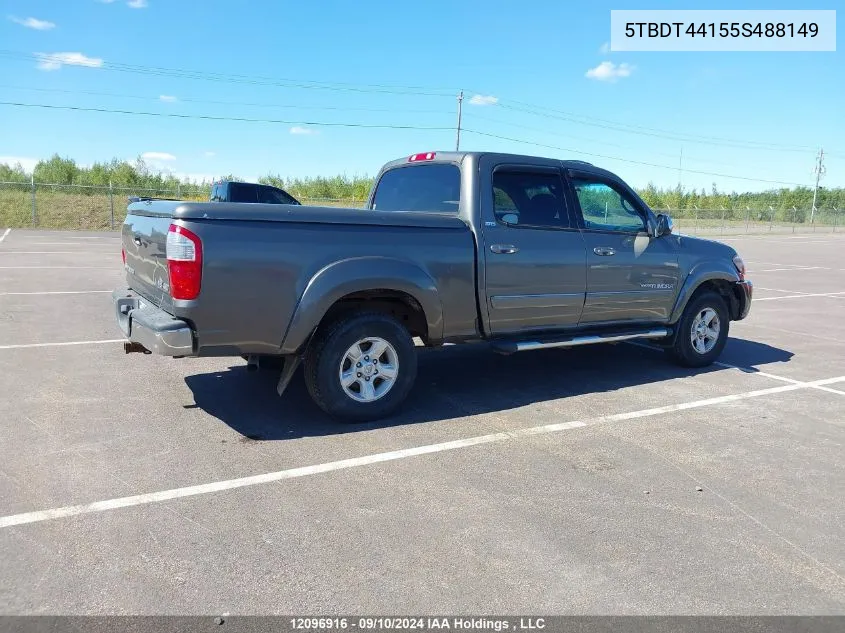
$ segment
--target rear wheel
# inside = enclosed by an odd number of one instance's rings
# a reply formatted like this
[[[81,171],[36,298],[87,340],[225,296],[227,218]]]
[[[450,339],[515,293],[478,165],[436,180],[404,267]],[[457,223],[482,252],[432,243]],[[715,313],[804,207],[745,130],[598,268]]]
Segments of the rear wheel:
[[[358,422],[382,418],[396,410],[406,398],[415,381],[417,369],[416,351],[412,338],[404,326],[391,316],[381,313],[357,313],[334,322],[311,343],[305,357],[305,374],[307,387],[314,402],[328,414],[343,421]]]
[[[667,350],[679,364],[689,367],[700,367],[710,365],[721,355],[727,340],[729,329],[729,318],[728,309],[724,299],[716,292],[703,292],[690,301],[677,325],[678,329],[673,345]]]

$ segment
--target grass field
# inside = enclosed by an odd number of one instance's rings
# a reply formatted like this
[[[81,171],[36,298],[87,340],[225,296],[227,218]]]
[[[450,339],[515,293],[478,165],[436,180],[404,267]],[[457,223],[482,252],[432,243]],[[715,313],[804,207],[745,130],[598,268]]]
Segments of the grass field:
[[[118,229],[125,217],[128,196],[135,195],[159,196],[201,201],[207,199],[204,194],[178,196],[174,191],[123,190],[109,194],[108,190],[75,189],[45,185],[36,185],[34,211],[32,192],[29,185],[0,185],[0,228],[40,228],[82,230],[105,230]],[[762,233],[794,233],[818,231],[840,231],[845,220],[845,211],[818,210],[811,224],[809,212],[796,214],[791,210],[759,211],[735,210],[669,210],[677,231],[687,233],[715,234]],[[316,206],[363,207],[362,199],[299,198],[304,204]],[[802,223],[789,220],[796,216],[806,218]]]
[[[80,230],[107,230],[119,228],[125,218],[128,195],[141,195],[167,197],[175,197],[175,192],[123,192],[111,196],[108,192],[98,193],[76,192],[63,189],[37,188],[35,198],[35,208],[33,214],[33,196],[28,187],[0,187],[0,228],[42,228]],[[302,199],[303,204],[319,206],[342,206],[359,207],[363,204],[361,200],[350,200]],[[179,196],[183,199],[202,201],[208,198],[199,196]]]

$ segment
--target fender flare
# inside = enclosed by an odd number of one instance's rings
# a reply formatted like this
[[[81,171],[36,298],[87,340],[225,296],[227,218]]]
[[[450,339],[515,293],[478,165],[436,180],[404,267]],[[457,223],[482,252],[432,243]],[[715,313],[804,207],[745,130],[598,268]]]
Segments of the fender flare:
[[[305,345],[315,329],[331,307],[344,296],[357,292],[380,289],[403,292],[414,298],[422,307],[427,325],[429,339],[436,342],[443,339],[443,321],[442,306],[435,282],[428,273],[416,264],[408,261],[389,257],[357,257],[334,262],[321,269],[310,279],[297,303],[284,335],[280,351],[284,354],[295,354]]]
[[[715,280],[720,280],[735,283],[740,281],[739,274],[732,265],[720,260],[708,260],[696,264],[689,272],[679,292],[668,323],[674,324],[680,319],[689,300],[703,283]]]

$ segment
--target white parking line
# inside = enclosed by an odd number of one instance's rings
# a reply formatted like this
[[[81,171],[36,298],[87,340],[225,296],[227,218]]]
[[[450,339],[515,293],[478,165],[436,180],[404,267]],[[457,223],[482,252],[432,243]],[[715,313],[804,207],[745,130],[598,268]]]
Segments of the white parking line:
[[[0,252],[0,254],[55,254],[75,254],[87,256],[93,254],[97,254],[113,256],[115,254],[112,250],[106,251],[78,250],[72,251],[23,251],[5,250]]]
[[[774,262],[758,260],[745,259],[743,258],[746,264],[763,265],[775,266],[782,267],[803,267],[805,264],[792,264],[780,262]]]
[[[796,271],[819,270],[832,270],[828,267],[814,266],[811,267],[803,267],[781,268],[775,268],[758,270],[758,269],[749,270],[748,274],[771,272]]]
[[[11,229],[9,228],[7,228],[0,238],[0,242],[3,242],[7,236],[8,236],[11,231]]]
[[[737,366],[717,361],[713,364],[724,368],[737,370],[743,373],[756,375],[779,381],[797,385],[802,385],[807,387],[841,395],[845,395],[845,391],[838,390],[828,387],[814,384],[769,373],[750,368]]]
[[[87,269],[91,269],[112,270],[116,267],[112,266],[77,266],[75,265],[71,267],[67,266],[0,266],[0,269],[68,269],[72,270]]]
[[[799,298],[822,297],[838,297],[841,295],[845,295],[845,291],[837,291],[839,292],[821,293],[807,293],[770,297],[756,298],[753,302],[791,299]]]
[[[105,293],[109,293],[113,290],[83,290],[81,291],[55,291],[33,292],[0,292],[0,296],[7,296],[50,295],[84,294]]]
[[[19,238],[24,239],[35,240],[56,237],[61,237],[66,239],[83,240],[116,240],[121,238],[120,234],[118,234],[107,236],[77,236],[65,235],[61,232],[54,234],[43,234],[29,235],[23,234],[19,235]]]
[[[630,412],[598,417],[585,421],[573,421],[525,428],[435,444],[426,445],[256,475],[89,503],[5,516],[0,518],[0,528],[8,527],[155,503],[169,500],[201,495],[342,470],[486,444],[504,442],[591,426],[603,423],[631,420],[765,396],[845,381],[845,375],[809,383],[793,384]]]
[[[782,293],[787,294],[794,294],[799,295],[810,294],[808,293],[798,291],[788,290],[773,288],[762,287],[755,284],[754,287],[755,290],[763,290]]]
[[[845,395],[845,391],[841,391],[812,383],[798,380],[761,371],[751,367],[743,367],[717,361],[712,364],[725,368],[736,370],[746,374],[752,374],[795,385],[800,385],[809,388],[817,389],[841,395]],[[634,346],[654,351],[661,351],[659,348],[640,341],[627,341],[628,345]]]
[[[99,344],[118,343],[124,342],[126,339],[110,339],[108,340],[94,340],[84,341],[62,342],[42,343],[22,344],[0,345],[0,350],[33,348],[52,347],[87,345]]]
[[[109,248],[113,248],[113,244],[97,244],[78,242],[57,242],[49,241],[37,242],[33,241],[26,244],[31,245],[54,245],[71,246],[78,247],[81,249],[87,248],[91,248],[97,246]]]

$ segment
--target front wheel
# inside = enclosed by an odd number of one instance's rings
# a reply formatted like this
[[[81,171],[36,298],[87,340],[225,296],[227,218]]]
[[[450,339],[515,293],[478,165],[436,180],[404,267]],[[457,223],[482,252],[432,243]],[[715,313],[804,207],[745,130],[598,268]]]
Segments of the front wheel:
[[[383,313],[356,313],[332,323],[323,333],[319,333],[306,352],[304,369],[308,391],[316,404],[328,414],[343,421],[360,422],[382,418],[396,410],[406,398],[414,383],[417,371],[416,349],[409,333],[397,320]]]
[[[729,320],[728,309],[724,299],[719,294],[712,292],[705,292],[691,299],[678,323],[678,328],[673,345],[668,351],[679,364],[689,367],[703,367],[711,364],[721,355],[727,340],[729,329]]]

